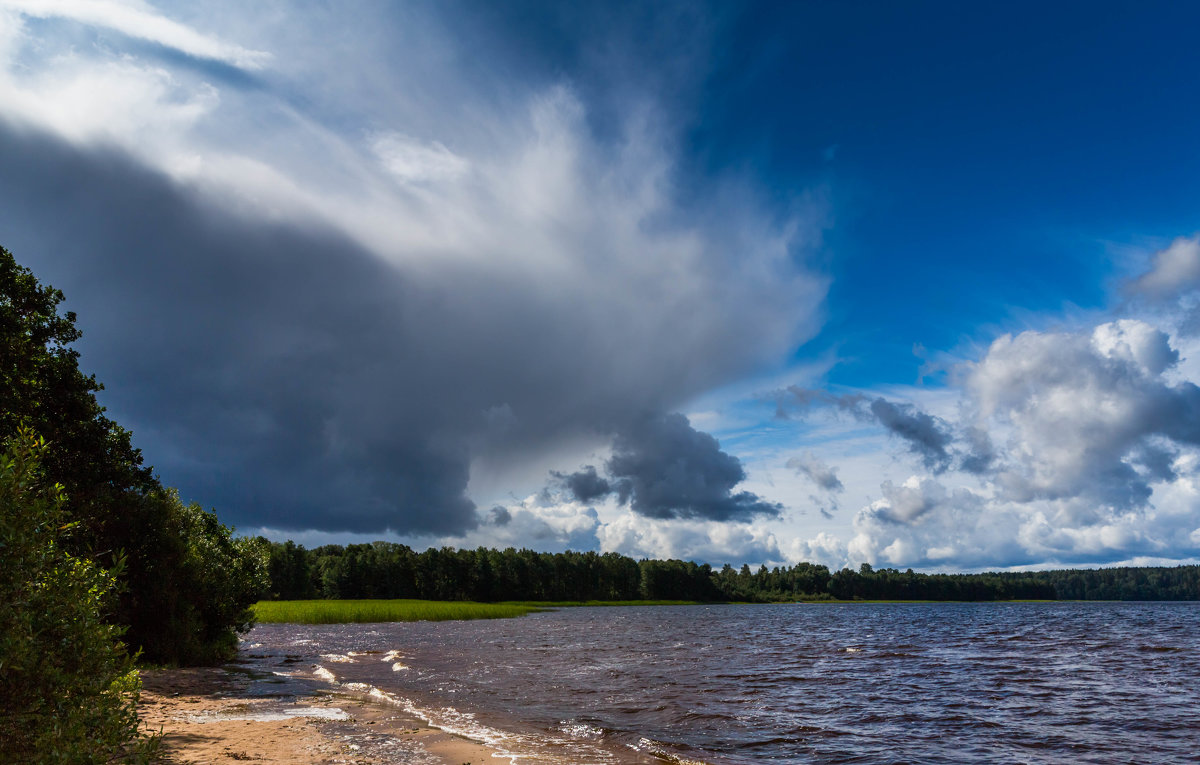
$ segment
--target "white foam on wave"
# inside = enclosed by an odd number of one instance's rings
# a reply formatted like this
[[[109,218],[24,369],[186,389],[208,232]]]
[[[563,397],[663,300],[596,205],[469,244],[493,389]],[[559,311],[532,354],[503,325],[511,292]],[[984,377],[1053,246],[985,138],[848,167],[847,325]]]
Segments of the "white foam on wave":
[[[190,716],[189,721],[197,723],[206,723],[232,721],[272,722],[298,718],[311,718],[335,721],[349,719],[350,715],[340,708],[332,707],[290,707],[274,711],[257,713],[240,713],[228,714],[220,712],[211,712]]]
[[[603,729],[584,723],[567,720],[560,721],[559,730],[572,738],[581,739],[598,739],[602,737],[604,732]]]
[[[330,662],[339,663],[349,663],[354,661],[353,656],[355,655],[353,651],[348,654],[322,654],[320,658]]]
[[[409,666],[398,660],[403,656],[401,652],[397,650],[390,650],[382,655],[382,662],[392,662],[392,672],[398,672],[408,670]]]
[[[514,765],[521,763],[548,763],[577,762],[545,751],[546,746],[556,747],[582,744],[588,740],[602,736],[602,731],[582,724],[570,730],[563,730],[564,738],[540,736],[531,737],[498,729],[481,723],[473,713],[463,711],[451,706],[433,708],[420,706],[411,699],[384,690],[372,684],[360,682],[340,682],[334,673],[319,664],[312,670],[315,676],[342,689],[400,709],[407,714],[447,733],[482,743],[492,749],[494,758],[507,760]],[[613,761],[612,755],[598,749],[589,753],[585,761],[599,765]],[[399,651],[390,651],[382,657],[387,661],[400,657]],[[393,662],[393,672],[410,668],[399,662]]]
[[[520,761],[541,762],[561,762],[556,758],[549,758],[530,753],[538,750],[536,743],[524,736],[500,730],[480,723],[473,713],[465,712],[449,706],[434,709],[420,706],[410,699],[381,689],[371,684],[358,682],[349,682],[339,684],[345,690],[367,696],[372,699],[395,707],[433,727],[452,734],[485,744],[494,750],[494,757],[508,760],[515,765]]]

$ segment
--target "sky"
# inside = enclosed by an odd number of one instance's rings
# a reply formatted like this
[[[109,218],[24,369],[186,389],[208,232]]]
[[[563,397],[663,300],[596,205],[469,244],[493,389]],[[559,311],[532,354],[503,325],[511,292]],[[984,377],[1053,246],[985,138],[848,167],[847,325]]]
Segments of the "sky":
[[[99,397],[164,481],[242,532],[312,545],[385,540],[428,546],[595,550],[723,564],[819,564],[957,571],[1200,562],[1200,51],[1194,43],[1200,7],[1184,3],[919,3],[189,2],[0,0],[0,242],[79,315],[81,366],[107,386]]]

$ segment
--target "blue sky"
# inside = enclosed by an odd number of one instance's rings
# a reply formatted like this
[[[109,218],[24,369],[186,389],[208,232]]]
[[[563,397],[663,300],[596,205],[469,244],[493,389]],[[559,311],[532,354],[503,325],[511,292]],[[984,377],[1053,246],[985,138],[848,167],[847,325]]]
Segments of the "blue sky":
[[[713,562],[871,564],[941,570],[1195,560],[1200,552],[1200,367],[1195,365],[1200,268],[1197,9],[1188,4],[768,3],[746,4],[364,3],[350,13],[336,4],[0,1],[0,244],[65,293],[84,330],[83,365],[107,384],[104,401],[166,481],[244,531],[313,544],[386,538],[425,544],[597,549]]]
[[[1106,304],[1106,282],[1117,270],[1106,245],[1192,232],[1197,188],[1195,50],[1187,36],[1198,18],[1189,5],[1080,4],[878,4],[761,6],[736,25],[737,32],[708,86],[694,141],[711,165],[750,164],[777,199],[813,182],[828,186],[837,223],[827,235],[833,284],[822,345],[835,346],[855,360],[832,371],[831,380],[852,385],[910,382],[915,376],[911,344],[946,350],[995,326],[1010,327],[1013,312],[1060,312],[1066,303],[1091,308]]]

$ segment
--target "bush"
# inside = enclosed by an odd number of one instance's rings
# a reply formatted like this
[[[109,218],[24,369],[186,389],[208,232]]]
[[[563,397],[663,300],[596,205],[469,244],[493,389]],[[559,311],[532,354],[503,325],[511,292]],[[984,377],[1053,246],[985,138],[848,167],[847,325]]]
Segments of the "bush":
[[[46,450],[46,443],[23,429],[0,456],[0,608],[5,624],[0,636],[0,761],[31,763],[70,763],[147,762],[158,740],[140,735],[137,714],[140,679],[120,639],[123,630],[105,622],[103,615],[116,586],[117,571],[105,571],[92,562],[66,553],[60,542],[75,524],[67,522],[61,485],[46,486],[39,476],[39,458]]]

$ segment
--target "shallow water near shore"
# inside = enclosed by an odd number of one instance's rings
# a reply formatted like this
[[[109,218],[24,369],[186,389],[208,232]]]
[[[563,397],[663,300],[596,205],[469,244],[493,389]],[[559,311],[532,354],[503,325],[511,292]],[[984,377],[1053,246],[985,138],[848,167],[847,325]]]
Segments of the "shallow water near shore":
[[[894,604],[573,608],[503,621],[332,625],[259,625],[243,641],[242,656],[264,670],[316,677],[321,682],[398,706],[446,730],[483,741],[513,762],[627,763],[698,762],[718,765],[765,762],[811,763],[1114,762],[1193,762],[1200,747],[1200,603],[1017,603],[1013,604]]]

